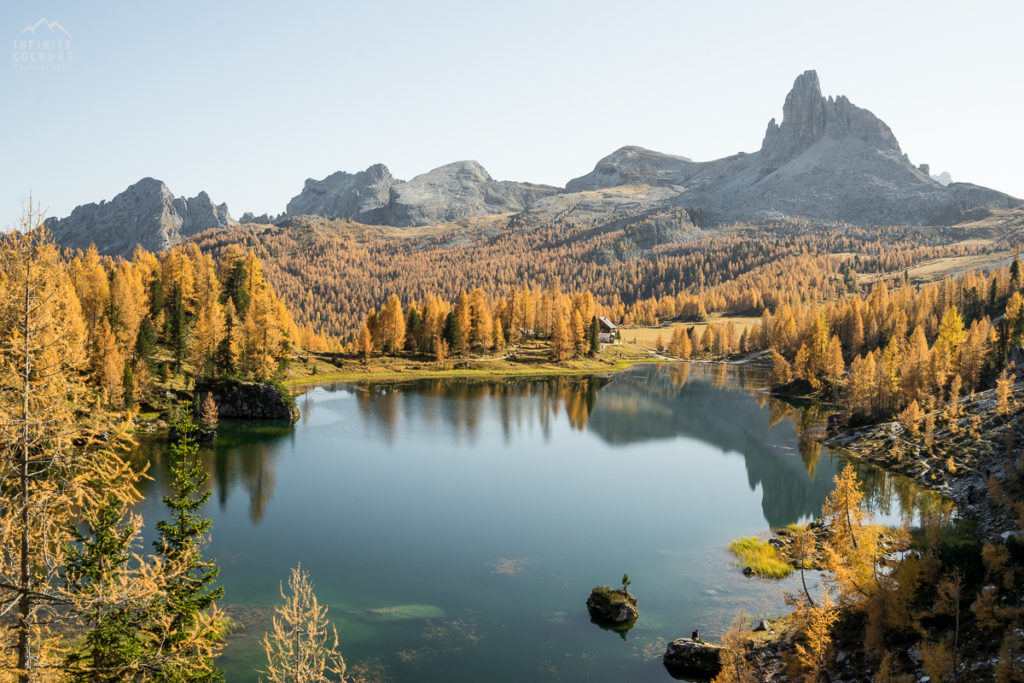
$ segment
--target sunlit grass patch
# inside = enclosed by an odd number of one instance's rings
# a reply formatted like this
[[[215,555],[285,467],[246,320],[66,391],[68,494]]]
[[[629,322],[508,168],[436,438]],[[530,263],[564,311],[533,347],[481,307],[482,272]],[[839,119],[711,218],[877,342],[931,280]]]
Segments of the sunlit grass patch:
[[[773,546],[754,537],[744,537],[730,543],[728,547],[735,557],[735,563],[741,567],[750,567],[756,575],[764,578],[781,579],[789,575],[792,571],[792,567],[782,559],[777,550]]]

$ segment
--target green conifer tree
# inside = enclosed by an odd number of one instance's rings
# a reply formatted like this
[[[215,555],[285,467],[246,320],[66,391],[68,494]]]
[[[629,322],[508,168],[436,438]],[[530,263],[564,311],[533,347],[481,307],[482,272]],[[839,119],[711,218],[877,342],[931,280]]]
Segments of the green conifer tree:
[[[134,398],[135,386],[134,377],[131,360],[126,358],[122,376],[122,392],[124,404],[126,409],[130,410],[135,407],[135,396]]]
[[[132,521],[125,523],[128,508],[114,497],[108,497],[97,510],[89,514],[81,527],[71,525],[72,542],[67,547],[66,576],[70,592],[84,606],[79,615],[85,627],[80,646],[73,649],[65,658],[64,665],[72,681],[87,683],[115,682],[130,679],[140,663],[147,662],[155,653],[152,639],[147,638],[144,628],[148,620],[148,612],[144,601],[128,602],[110,598],[119,591],[118,577],[127,570],[138,528]]]
[[[160,537],[153,543],[157,554],[164,559],[169,572],[166,578],[166,599],[161,607],[170,618],[171,626],[167,648],[188,650],[182,660],[169,662],[159,673],[157,680],[177,683],[223,681],[223,673],[213,664],[213,655],[207,648],[213,635],[207,630],[205,635],[197,633],[204,630],[204,616],[224,594],[223,587],[215,584],[220,569],[214,561],[203,559],[201,549],[213,521],[203,517],[200,511],[212,493],[206,487],[209,476],[198,457],[197,428],[193,421],[191,403],[187,401],[181,406],[182,416],[174,426],[176,441],[171,445],[171,494],[162,498],[170,513],[170,520],[161,520],[155,525]]]
[[[589,355],[592,357],[596,355],[600,347],[600,325],[597,316],[593,316],[589,324],[587,334],[589,342]]]
[[[454,312],[450,312],[446,318],[443,333],[444,340],[448,343],[450,353],[457,355],[461,355],[464,351],[463,333],[457,317]]]
[[[230,376],[234,374],[236,361],[232,347],[232,340],[234,321],[230,311],[225,312],[224,336],[218,345],[215,356],[215,364],[217,372],[222,376]]]
[[[154,369],[153,356],[157,343],[157,333],[155,328],[149,315],[145,316],[140,324],[139,331],[136,339],[135,348],[136,357],[148,367],[151,371]]]

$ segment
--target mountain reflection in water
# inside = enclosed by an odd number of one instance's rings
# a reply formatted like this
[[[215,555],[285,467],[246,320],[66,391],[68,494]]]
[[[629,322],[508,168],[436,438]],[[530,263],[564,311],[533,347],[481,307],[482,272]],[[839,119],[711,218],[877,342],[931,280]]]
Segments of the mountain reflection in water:
[[[768,376],[764,371],[723,364],[677,363],[640,365],[613,375],[496,381],[476,381],[461,379],[432,379],[389,384],[338,385],[331,390],[354,392],[366,427],[390,443],[401,430],[415,424],[431,428],[424,438],[456,439],[476,443],[485,411],[496,411],[506,443],[511,442],[519,431],[539,429],[546,439],[551,438],[551,424],[562,415],[575,430],[588,430],[611,445],[626,445],[650,440],[695,439],[744,458],[750,490],[763,487],[762,507],[766,519],[773,528],[815,516],[833,485],[833,477],[848,460],[824,450],[814,436],[822,427],[828,411],[818,404],[794,405],[767,394]],[[855,463],[866,490],[865,501],[870,508],[883,514],[937,504],[938,499],[927,500],[907,479],[889,476],[873,467]],[[300,404],[316,399],[307,396]]]
[[[727,457],[743,457],[750,489],[762,486],[762,510],[769,525],[776,527],[814,516],[832,486],[832,479],[847,459],[824,450],[812,436],[820,429],[827,412],[817,404],[793,405],[766,394],[767,375],[760,371],[722,364],[645,364],[613,375],[484,381],[457,379],[431,379],[398,383],[338,385],[321,389],[327,393],[344,392],[354,396],[365,428],[390,445],[404,428],[421,430],[423,439],[453,440],[475,445],[480,437],[480,425],[493,414],[506,444],[513,442],[520,432],[539,430],[546,441],[551,439],[555,422],[564,418],[574,430],[587,430],[614,447],[655,440],[694,439],[720,449]],[[273,496],[275,483],[274,462],[279,442],[290,438],[293,430],[283,423],[223,422],[216,445],[203,447],[200,454],[211,476],[214,498],[223,510],[232,489],[238,486],[248,492],[250,520],[258,524]],[[869,506],[882,514],[937,504],[937,499],[921,499],[922,494],[907,481],[865,465],[857,465]],[[168,482],[164,444],[144,445],[139,454],[162,472],[155,480]],[[298,398],[301,422],[310,420],[316,400],[316,391]],[[144,496],[167,494],[150,480],[142,485]]]

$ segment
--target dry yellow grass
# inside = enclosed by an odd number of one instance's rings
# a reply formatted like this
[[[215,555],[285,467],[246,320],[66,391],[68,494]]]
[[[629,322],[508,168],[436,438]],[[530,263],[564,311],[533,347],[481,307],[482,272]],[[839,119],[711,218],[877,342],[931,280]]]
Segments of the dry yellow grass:
[[[657,338],[660,334],[663,338],[664,343],[668,344],[671,339],[675,322],[659,327],[625,327],[619,328],[623,343],[635,344],[643,348],[655,349]],[[719,325],[724,325],[731,321],[735,323],[737,337],[761,318],[749,317],[725,317],[712,315],[707,323],[680,323],[686,328],[695,327],[702,333],[709,323],[713,322]]]
[[[509,357],[504,352],[484,357],[453,358],[441,365],[431,359],[408,354],[397,357],[374,355],[365,365],[359,356],[340,354],[310,354],[293,362],[283,383],[287,386],[294,387],[339,381],[375,381],[408,380],[426,378],[452,378],[483,379],[507,377],[537,377],[598,374],[622,370],[635,363],[658,360],[648,352],[628,344],[606,345],[595,358],[579,357],[560,363],[550,362],[547,342],[530,341],[508,348]]]
[[[954,257],[946,257],[924,261],[908,269],[908,276],[913,283],[925,283],[934,282],[964,272],[990,266],[1009,259],[1014,255],[1011,251],[998,251],[989,253]],[[884,276],[877,274],[863,274],[858,277],[858,283],[863,284],[869,284]],[[885,273],[885,277],[893,273]]]

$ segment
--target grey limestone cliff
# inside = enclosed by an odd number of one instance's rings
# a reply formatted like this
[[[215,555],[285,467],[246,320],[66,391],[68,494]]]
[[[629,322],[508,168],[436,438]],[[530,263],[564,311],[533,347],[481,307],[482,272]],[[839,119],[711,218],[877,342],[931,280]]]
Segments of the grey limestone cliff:
[[[152,178],[144,178],[109,200],[77,206],[67,218],[47,220],[47,227],[56,242],[72,248],[85,248],[94,243],[103,254],[129,256],[137,244],[152,251],[165,249],[207,229],[235,224],[225,204],[214,204],[205,191],[191,198],[175,197],[163,182]]]
[[[340,171],[320,180],[308,179],[301,193],[288,202],[286,216],[313,214],[336,218],[350,218],[359,222],[378,225],[415,226],[448,222],[470,217],[521,211],[537,199],[560,192],[558,188],[533,184],[494,180],[480,164],[474,161],[459,161],[437,168],[406,181],[396,180],[384,164],[377,164],[355,174]]]
[[[809,70],[797,78],[784,103],[782,124],[770,121],[760,150],[750,154],[742,153],[714,161],[699,162],[634,147],[623,147],[600,161],[592,172],[567,183],[568,191],[594,190],[628,184],[644,184],[674,189],[674,196],[664,203],[687,208],[707,222],[751,221],[795,217],[870,225],[901,224],[946,224],[958,221],[974,207],[1010,208],[1023,205],[1021,201],[1003,193],[966,183],[942,184],[929,176],[926,163],[915,167],[901,150],[891,129],[874,114],[851,103],[846,97],[822,97],[817,73]]]

